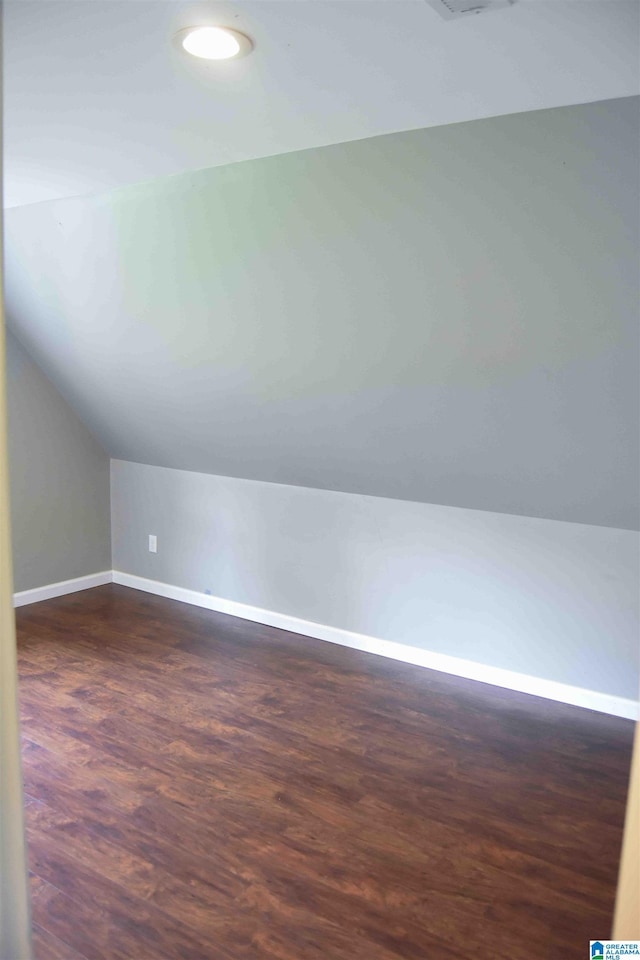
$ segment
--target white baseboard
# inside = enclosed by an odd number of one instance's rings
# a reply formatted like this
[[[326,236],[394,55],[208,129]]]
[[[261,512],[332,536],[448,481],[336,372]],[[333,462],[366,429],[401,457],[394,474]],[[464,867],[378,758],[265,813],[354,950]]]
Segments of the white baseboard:
[[[14,608],[88,589],[112,582],[114,573],[110,570],[75,578],[16,593],[13,596]]]
[[[194,591],[114,570],[112,574],[114,583],[285,630],[449,674],[544,698],[633,720],[640,719],[640,704],[636,701],[600,692],[577,687],[410,646],[308,621],[297,617]]]
[[[20,592],[14,594],[14,606],[18,607],[80,591],[112,582],[153,594],[307,636],[418,666],[520,692],[633,720],[640,720],[640,705],[637,701],[561,683],[418,648],[393,641],[376,638],[265,609],[113,570],[109,570]]]

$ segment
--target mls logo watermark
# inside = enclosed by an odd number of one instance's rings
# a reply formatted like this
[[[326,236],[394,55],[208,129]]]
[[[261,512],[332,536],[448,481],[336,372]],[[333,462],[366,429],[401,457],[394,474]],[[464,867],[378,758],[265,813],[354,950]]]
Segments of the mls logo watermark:
[[[640,958],[640,940],[626,941],[618,941],[607,940],[603,941],[590,941],[590,952],[589,956],[590,960],[618,960],[618,958],[636,957]]]

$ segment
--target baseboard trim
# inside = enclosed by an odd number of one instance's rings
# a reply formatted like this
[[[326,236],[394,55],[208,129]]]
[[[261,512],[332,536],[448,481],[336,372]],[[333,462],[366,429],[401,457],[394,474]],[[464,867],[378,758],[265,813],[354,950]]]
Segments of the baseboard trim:
[[[19,607],[91,588],[112,582],[114,573],[110,570],[71,579],[20,592],[14,593],[13,598],[14,607]]]
[[[396,642],[373,637],[321,624],[292,616],[114,570],[112,582],[128,587],[303,635],[456,676],[632,720],[640,719],[640,704],[636,701],[515,672],[451,656],[424,650]]]

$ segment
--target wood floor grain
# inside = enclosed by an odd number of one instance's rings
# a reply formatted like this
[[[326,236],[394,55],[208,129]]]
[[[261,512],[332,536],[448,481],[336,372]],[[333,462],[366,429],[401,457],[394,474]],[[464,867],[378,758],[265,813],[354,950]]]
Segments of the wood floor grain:
[[[609,937],[633,731],[626,721],[446,676],[115,586],[111,585],[18,609],[21,711],[36,960],[431,960],[436,958],[518,960],[547,956],[584,960],[590,939]]]

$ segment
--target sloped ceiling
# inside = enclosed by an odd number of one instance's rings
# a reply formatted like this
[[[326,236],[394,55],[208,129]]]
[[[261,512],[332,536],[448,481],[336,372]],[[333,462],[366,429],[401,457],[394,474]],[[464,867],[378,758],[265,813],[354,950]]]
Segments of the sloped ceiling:
[[[244,3],[195,0],[3,0],[5,204],[11,206],[108,189],[195,169],[410,129],[638,94],[638,0],[519,0],[513,7],[461,20],[445,21],[423,0],[256,0]],[[232,25],[251,34],[257,46],[248,59],[218,65],[182,57],[170,42],[174,33],[185,26],[209,22]]]
[[[396,134],[189,173],[96,196],[53,201],[6,212],[6,295],[10,325],[114,457],[196,471],[612,526],[635,527],[638,521],[638,327],[638,98],[627,98]]]

